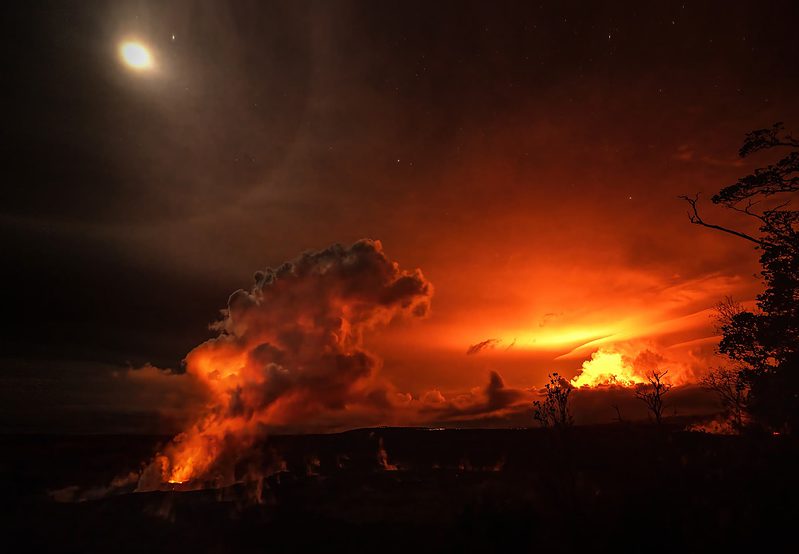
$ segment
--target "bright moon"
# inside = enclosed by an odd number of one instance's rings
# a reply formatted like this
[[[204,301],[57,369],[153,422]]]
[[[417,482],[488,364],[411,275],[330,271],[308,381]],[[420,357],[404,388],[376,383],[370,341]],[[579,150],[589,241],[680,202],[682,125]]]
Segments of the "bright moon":
[[[135,69],[139,70],[150,69],[153,65],[152,58],[148,49],[143,45],[137,42],[125,42],[120,47],[120,53],[123,60],[127,65]]]

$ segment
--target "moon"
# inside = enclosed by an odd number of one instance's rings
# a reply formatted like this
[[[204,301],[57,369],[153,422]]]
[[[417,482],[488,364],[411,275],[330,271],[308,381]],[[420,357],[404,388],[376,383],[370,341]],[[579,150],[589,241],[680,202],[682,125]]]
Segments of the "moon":
[[[119,48],[121,58],[126,65],[135,70],[144,70],[151,69],[154,65],[151,53],[146,46],[138,42],[132,41],[122,42]]]

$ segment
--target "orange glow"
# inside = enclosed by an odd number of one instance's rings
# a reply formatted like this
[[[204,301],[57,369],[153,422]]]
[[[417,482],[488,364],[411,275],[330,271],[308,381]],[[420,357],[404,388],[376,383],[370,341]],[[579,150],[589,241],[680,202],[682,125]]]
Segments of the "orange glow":
[[[615,334],[616,330],[607,326],[594,328],[588,327],[566,327],[558,329],[549,329],[544,332],[532,334],[527,330],[520,329],[508,332],[507,335],[517,337],[515,348],[538,349],[552,350],[572,345],[589,343]]]
[[[192,434],[187,437],[188,439],[180,443],[180,447],[171,463],[166,481],[173,484],[187,482],[195,475],[202,472],[209,464],[213,459],[214,451],[202,443],[202,435]]]
[[[571,384],[576,387],[594,387],[602,385],[615,385],[627,387],[646,382],[645,376],[639,374],[631,364],[624,360],[621,354],[617,352],[610,352],[599,350],[592,355],[591,359],[583,363],[580,374],[571,380]]]
[[[177,436],[145,471],[148,480],[140,480],[140,488],[157,488],[160,484],[231,483],[235,477],[235,460],[266,427],[294,424],[322,416],[373,417],[411,400],[377,378],[378,360],[361,346],[364,332],[400,317],[424,317],[433,288],[419,270],[405,271],[386,258],[378,241],[362,240],[346,248],[337,244],[319,252],[308,252],[287,265],[257,273],[253,287],[248,291],[240,290],[232,295],[223,319],[214,326],[220,335],[197,346],[186,357],[186,375],[205,386],[208,400],[202,415],[184,432]]]
[[[207,390],[205,414],[164,450],[159,482],[178,484],[221,479],[220,460],[265,429],[327,430],[378,425],[424,425],[517,414],[531,403],[549,372],[557,371],[578,388],[631,387],[646,381],[647,372],[668,370],[671,384],[691,383],[708,367],[713,353],[713,304],[728,293],[746,298],[753,284],[736,276],[714,275],[686,278],[630,267],[617,260],[611,273],[607,249],[598,257],[587,251],[578,262],[553,252],[544,265],[534,260],[500,266],[479,279],[453,283],[446,273],[437,284],[433,311],[428,319],[407,325],[392,325],[389,333],[372,333],[373,328],[390,322],[396,314],[412,315],[425,304],[433,288],[427,285],[425,297],[387,308],[381,304],[384,292],[365,298],[361,289],[389,275],[391,279],[422,274],[399,272],[397,264],[388,264],[366,282],[326,261],[300,280],[279,281],[269,273],[262,288],[234,293],[225,319],[215,327],[221,334],[194,349],[186,357],[187,375]],[[355,279],[356,285],[323,279],[329,270],[339,279]],[[489,340],[491,346],[467,355],[470,346]],[[470,272],[465,260],[466,275],[481,275],[479,265]],[[490,385],[482,388],[487,372],[492,374]]]

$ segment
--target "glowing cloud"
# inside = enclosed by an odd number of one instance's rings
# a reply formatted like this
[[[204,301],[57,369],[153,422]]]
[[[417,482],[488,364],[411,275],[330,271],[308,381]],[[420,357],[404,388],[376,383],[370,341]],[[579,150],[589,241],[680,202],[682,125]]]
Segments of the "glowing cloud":
[[[140,488],[198,480],[229,483],[235,462],[264,427],[327,420],[343,413],[393,408],[391,388],[375,379],[380,360],[362,348],[364,332],[402,316],[424,316],[428,310],[433,287],[418,270],[405,272],[384,255],[380,241],[362,240],[348,247],[334,245],[319,252],[309,252],[276,268],[257,272],[252,289],[237,291],[230,297],[224,319],[214,326],[220,335],[194,348],[186,358],[187,373],[207,388],[211,400],[203,416],[174,440],[143,474]]]
[[[611,352],[604,350],[598,350],[592,354],[591,359],[583,363],[581,373],[571,380],[571,384],[576,387],[592,387],[603,385],[633,386],[638,383],[646,383],[646,378],[637,372],[633,366],[618,352]]]

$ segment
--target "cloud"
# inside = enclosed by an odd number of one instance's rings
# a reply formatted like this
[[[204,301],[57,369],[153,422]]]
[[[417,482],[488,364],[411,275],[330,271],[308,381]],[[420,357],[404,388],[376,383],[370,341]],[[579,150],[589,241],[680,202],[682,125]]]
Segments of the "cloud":
[[[492,404],[484,389],[462,396],[452,401],[438,399],[438,406],[430,406],[422,414],[432,416],[425,423],[431,425],[457,427],[533,427],[532,401],[541,398],[542,391],[535,389],[516,389],[503,387],[500,394],[502,401]],[[578,388],[573,390],[570,399],[570,409],[577,425],[603,424],[617,422],[620,415],[623,421],[647,421],[650,416],[645,405],[635,397],[634,388],[615,385],[606,385],[593,388]],[[696,384],[674,386],[666,397],[665,417],[715,414],[721,410],[716,397]]]
[[[467,393],[454,396],[450,399],[446,399],[439,391],[428,391],[422,398],[423,404],[419,412],[420,419],[428,423],[456,422],[465,419],[483,418],[492,417],[526,406],[532,402],[532,392],[528,390],[507,387],[501,375],[495,371],[490,371],[489,376],[489,382],[483,387],[476,387]]]
[[[155,464],[162,469],[161,479],[179,482],[199,477],[209,478],[221,471],[219,461],[229,460],[265,427],[308,422],[311,426],[321,419],[345,420],[365,411],[376,415],[401,402],[403,397],[376,376],[381,360],[363,348],[363,335],[375,327],[403,317],[421,317],[427,314],[434,289],[419,270],[405,271],[384,255],[380,241],[362,239],[348,247],[337,244],[320,251],[308,252],[291,261],[256,273],[252,289],[233,292],[222,320],[212,326],[220,335],[194,348],[186,357],[186,374],[204,385],[211,399],[208,409],[189,429],[174,440]]]
[[[492,349],[496,347],[501,341],[501,339],[495,338],[490,338],[472,345],[470,345],[466,352],[467,355],[475,355],[481,352],[486,349]]]

